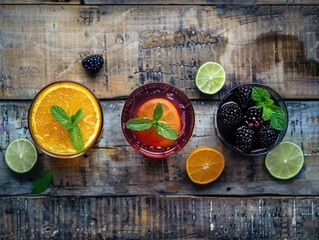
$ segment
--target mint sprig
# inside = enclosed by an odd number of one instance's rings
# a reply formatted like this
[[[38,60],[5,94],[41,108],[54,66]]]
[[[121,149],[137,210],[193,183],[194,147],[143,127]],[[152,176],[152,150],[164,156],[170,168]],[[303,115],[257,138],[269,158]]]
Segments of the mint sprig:
[[[31,190],[33,194],[39,194],[45,191],[48,187],[51,182],[52,182],[53,178],[53,172],[49,170],[42,170],[39,175],[32,181],[32,188]]]
[[[159,121],[163,115],[163,111],[162,104],[158,103],[155,108],[153,112],[153,118],[152,120],[147,118],[135,118],[131,119],[126,123],[126,127],[129,129],[137,131],[141,131],[149,129],[153,126],[154,128],[158,134],[165,138],[172,140],[178,139],[178,135],[177,131],[163,121]]]
[[[82,152],[84,149],[84,141],[82,133],[79,125],[78,124],[83,117],[84,113],[83,109],[79,109],[75,114],[70,116],[67,112],[60,107],[55,105],[50,107],[50,110],[53,117],[69,131],[69,137],[71,142],[73,146],[78,152]]]
[[[271,98],[271,96],[267,90],[259,87],[253,87],[252,90],[252,97],[258,107],[263,109],[263,112],[262,117],[264,121],[268,121],[269,120],[271,126],[275,129],[279,130],[283,130],[286,124],[286,119],[285,114],[282,108],[274,104],[274,102]]]

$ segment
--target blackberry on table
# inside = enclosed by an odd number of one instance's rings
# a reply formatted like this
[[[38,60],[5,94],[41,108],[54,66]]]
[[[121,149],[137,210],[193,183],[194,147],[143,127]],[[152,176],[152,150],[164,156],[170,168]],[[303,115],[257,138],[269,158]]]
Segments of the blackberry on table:
[[[263,111],[262,109],[255,106],[248,108],[245,114],[245,122],[247,127],[251,129],[256,129],[260,128],[263,122],[262,115]]]
[[[91,55],[86,57],[82,60],[82,64],[85,69],[91,73],[97,73],[102,67],[104,63],[104,61],[102,55],[96,54],[95,55]]]
[[[240,107],[245,108],[249,108],[247,107],[254,105],[253,100],[251,96],[252,92],[252,86],[239,86],[236,91],[235,93],[235,97],[236,101]]]
[[[262,125],[262,126],[258,132],[258,135],[259,141],[262,147],[265,148],[271,147],[276,141],[278,137],[280,131],[277,130],[273,128],[268,124],[264,124],[266,125]]]
[[[242,121],[243,120],[243,116],[241,108],[239,107],[237,103],[230,101],[231,102],[227,102],[222,105],[220,111],[219,116],[218,116],[222,122],[226,125],[236,125]]]
[[[255,131],[251,129],[250,129],[246,126],[242,126],[237,129],[235,134],[236,136],[236,147],[240,149],[241,151],[246,152],[250,152],[252,149],[253,151],[254,144],[256,140],[255,135]]]

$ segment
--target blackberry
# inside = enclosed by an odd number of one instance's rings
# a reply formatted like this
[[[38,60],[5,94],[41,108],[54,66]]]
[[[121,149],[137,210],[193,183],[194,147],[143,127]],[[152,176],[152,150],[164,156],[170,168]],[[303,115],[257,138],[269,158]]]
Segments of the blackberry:
[[[241,151],[245,152],[249,152],[253,149],[255,141],[256,141],[255,135],[255,131],[251,129],[250,129],[246,126],[240,126],[236,131],[236,147],[240,149]]]
[[[86,57],[82,60],[82,64],[85,69],[91,73],[97,73],[102,67],[104,63],[104,61],[102,55],[95,54],[97,55],[91,55]]]
[[[266,125],[262,125],[262,126],[258,132],[258,136],[259,140],[260,143],[263,148],[268,148],[272,146],[276,141],[280,132],[280,131],[277,130],[273,128],[268,124],[264,124]]]
[[[237,103],[231,101],[225,103],[221,106],[219,116],[218,116],[222,122],[226,125],[232,125],[232,126],[236,125],[242,121],[243,119],[243,115],[241,109],[238,105]]]
[[[235,97],[236,101],[240,107],[245,108],[247,108],[253,105],[253,100],[251,96],[252,92],[252,86],[239,86],[236,91],[235,93]]]
[[[248,109],[245,114],[245,122],[247,127],[251,129],[256,129],[260,128],[263,122],[262,115],[263,111],[262,109],[255,106],[249,108]]]

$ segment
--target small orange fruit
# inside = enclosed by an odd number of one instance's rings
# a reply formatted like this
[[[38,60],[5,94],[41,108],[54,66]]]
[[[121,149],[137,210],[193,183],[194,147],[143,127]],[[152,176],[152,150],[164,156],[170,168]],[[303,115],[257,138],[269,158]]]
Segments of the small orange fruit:
[[[180,118],[178,112],[176,108],[169,100],[162,98],[156,98],[149,100],[142,104],[138,110],[136,114],[138,118],[144,118],[153,119],[153,113],[156,106],[159,102],[161,105],[163,110],[163,114],[160,120],[164,122],[170,126],[174,129],[179,133],[181,130],[181,123]],[[147,130],[136,132],[142,142],[145,144],[153,146],[166,147],[172,144],[174,141],[163,137],[159,135],[153,127]]]
[[[224,156],[217,150],[211,147],[206,146],[202,146],[195,149],[191,152],[186,161],[186,171],[189,177],[194,183],[201,184],[207,184],[212,182],[216,180],[221,174],[224,168]]]

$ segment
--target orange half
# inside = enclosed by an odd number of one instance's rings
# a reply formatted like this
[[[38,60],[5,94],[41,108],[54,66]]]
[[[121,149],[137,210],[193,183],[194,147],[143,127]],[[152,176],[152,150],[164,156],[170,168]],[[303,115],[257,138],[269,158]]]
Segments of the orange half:
[[[176,133],[180,133],[181,129],[181,123],[180,118],[178,112],[176,108],[169,100],[162,98],[155,98],[150,100],[149,100],[142,104],[138,110],[136,114],[138,118],[144,118],[153,119],[153,113],[155,108],[158,103],[160,103],[163,109],[163,114],[160,120],[164,122],[170,126],[178,132]],[[137,131],[136,133],[142,142],[147,145],[152,146],[166,147],[172,144],[175,141],[163,137],[159,135],[153,127],[149,129],[142,131]]]
[[[188,157],[186,161],[186,171],[189,177],[194,183],[201,184],[207,184],[212,182],[216,180],[220,176],[223,171],[224,167],[224,156],[217,150],[213,148],[206,146],[202,146],[204,147],[199,147],[193,150]]]
[[[37,95],[33,103],[29,112],[29,129],[36,143],[49,153],[64,155],[68,155],[77,153],[72,144],[69,138],[69,131],[57,121],[51,114],[50,107],[56,105],[64,109],[69,115],[74,115],[81,107],[84,112],[84,116],[79,124],[84,140],[84,151],[91,147],[98,138],[101,131],[103,122],[102,111],[99,103],[95,96],[87,89],[83,86],[79,84],[71,82],[58,82],[47,86]]]

